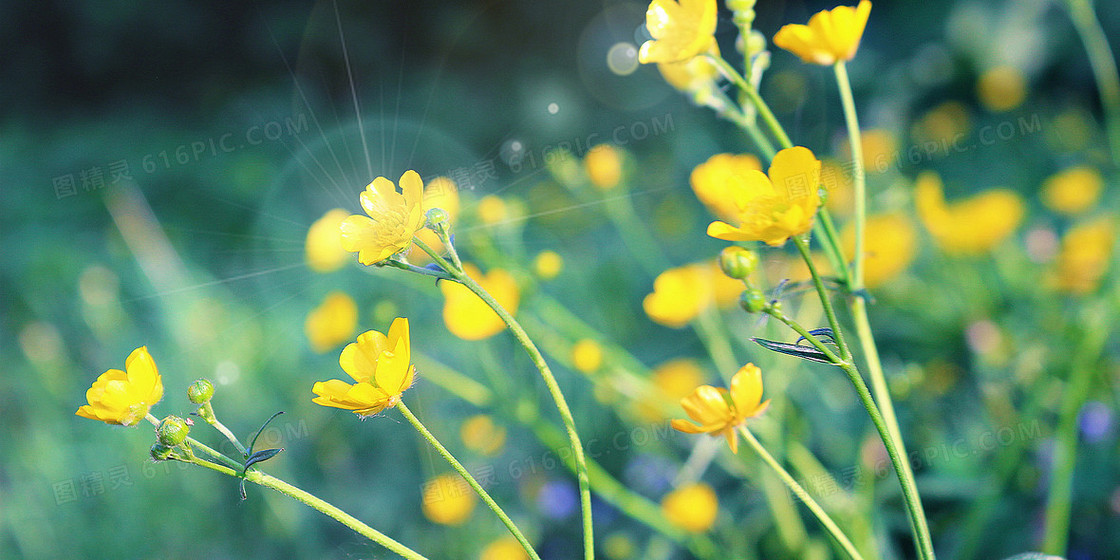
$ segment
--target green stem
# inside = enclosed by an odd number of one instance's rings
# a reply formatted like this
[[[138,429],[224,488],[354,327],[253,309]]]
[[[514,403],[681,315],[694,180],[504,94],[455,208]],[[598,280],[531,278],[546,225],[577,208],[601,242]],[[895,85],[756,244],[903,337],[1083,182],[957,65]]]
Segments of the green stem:
[[[243,446],[235,435],[217,419],[216,415],[210,402],[209,401],[202,404],[198,410],[198,416],[216,429],[226,437],[244,457],[248,457],[247,449]]]
[[[1045,530],[1042,549],[1045,554],[1066,555],[1072,500],[1072,488],[1075,469],[1077,445],[1077,417],[1088,395],[1094,373],[1093,362],[1098,359],[1109,334],[1108,320],[1103,310],[1108,307],[1100,306],[1086,310],[1085,333],[1076,349],[1070,364],[1070,376],[1060,409],[1052,471],[1050,478],[1045,515]]]
[[[567,433],[576,464],[576,470],[580,493],[583,526],[584,556],[586,560],[594,560],[594,546],[590,490],[586,458],[570,409],[562,392],[543,356],[516,319],[506,310],[484,289],[475,281],[460,270],[455,268],[419,238],[414,238],[413,242],[432,257],[434,261],[463,285],[473,292],[492,308],[507,325],[514,336],[523,347],[538,370],[558,410]]]
[[[452,467],[471,487],[475,492],[498,517],[533,560],[540,560],[540,558],[529,542],[516,525],[459,461],[441,444],[402,401],[397,403],[397,407],[405,417],[427,441]]]
[[[861,134],[852,91],[845,63],[840,61],[833,65],[844,111],[852,157],[855,210],[855,244],[852,267],[848,285],[850,291],[855,294],[849,301],[857,336],[867,364],[875,399],[882,414],[880,434],[889,451],[893,448],[901,460],[892,459],[904,490],[918,551],[922,558],[933,558],[933,550],[927,522],[916,489],[912,469],[908,462],[905,447],[866,311],[866,299],[859,294],[864,288],[865,235],[867,194]],[[854,377],[867,390],[861,376],[856,371]]]
[[[852,285],[852,272],[847,260],[844,257],[842,250],[836,243],[830,242],[822,243],[831,265],[839,276],[839,279],[847,289]],[[820,226],[824,233],[825,240],[835,240],[840,238],[830,214],[826,210],[822,205],[818,213]]]
[[[783,149],[793,148],[793,143],[772,111],[762,98],[755,87],[747,81],[728,63],[720,56],[706,55],[709,59],[726,78],[735,84],[745,93]],[[827,248],[826,252],[831,260],[837,255],[842,255],[838,238],[834,229],[825,228],[820,226],[820,221],[815,221],[814,228],[819,230]],[[822,221],[831,222],[830,214],[826,208],[821,207],[818,212],[822,217]],[[847,266],[842,258],[831,264],[839,270],[845,270],[845,276]]]
[[[690,535],[669,522],[659,506],[643,496],[634,492],[612,477],[609,472],[592,459],[588,463],[590,476],[598,496],[634,519],[643,523],[676,542],[688,548],[696,557],[711,560],[722,558],[713,542],[702,534]],[[570,455],[559,451],[566,448],[564,437],[558,429],[545,421],[536,421],[529,425],[541,442],[556,450],[557,454],[569,469],[575,470],[576,466]]]
[[[794,241],[809,270],[824,311],[840,351],[842,360],[851,361],[851,354],[846,342],[832,303],[830,295],[825,287],[812,259],[808,241],[800,236],[794,236]]]
[[[906,458],[905,451],[892,435],[858,370],[854,365],[848,363],[841,366],[856,389],[861,402],[871,418],[884,444],[902,488],[904,500],[906,504],[915,541],[915,546],[921,559],[930,560],[935,558],[927,523],[912,472]]]
[[[720,56],[704,55],[715,65],[722,75],[732,82],[744,92],[753,104],[771,132],[783,148],[793,147],[791,140],[771,110],[761,97],[755,87],[746,80],[725,60]]]
[[[642,268],[651,278],[655,277],[665,270],[671,267],[672,263],[660,248],[653,235],[638,217],[632,203],[633,196],[628,194],[605,198],[604,201],[608,216],[619,233],[624,243]]]
[[[775,472],[790,489],[809,509],[841,547],[849,557],[855,560],[863,560],[861,555],[845,534],[824,510],[808,493],[778,462],[759,442],[745,425],[740,425],[739,431],[754,450]]]
[[[325,514],[372,541],[405,558],[412,560],[427,560],[424,556],[398,542],[369,526],[333,505],[307,492],[284,481],[257,470],[251,470],[246,473],[245,479],[256,484],[272,489],[289,496]]]
[[[834,67],[847,127],[853,167],[853,180],[855,208],[855,244],[852,270],[849,287],[853,291],[860,291],[864,286],[864,230],[866,223],[866,184],[861,135],[854,101],[845,63],[839,60]]]
[[[1105,33],[1094,11],[1091,0],[1068,0],[1071,18],[1087,52],[1090,64],[1096,80],[1106,121],[1106,126],[1114,164],[1120,165],[1120,76],[1117,71],[1116,63]]]
[[[445,280],[453,278],[444,271],[439,271],[417,266],[412,264],[392,259],[388,259],[382,263],[383,265],[436,278],[438,280]]]
[[[746,116],[741,109],[729,106],[723,116],[738,126],[745,132],[767,160],[772,160],[776,152],[772,142],[764,134],[758,126],[757,120]],[[726,103],[731,104],[730,99]]]
[[[252,469],[245,474],[244,479],[259,485],[270,488],[295,499],[325,514],[370,540],[409,560],[427,560],[426,557],[369,526],[333,505],[293,485],[258,470]],[[232,468],[201,459],[195,458],[184,461],[236,478],[242,478],[240,467]],[[202,445],[192,441],[192,445],[200,446]]]
[[[700,311],[693,324],[697,334],[701,340],[721,375],[726,376],[732,375],[741,365],[737,360],[732,347],[721,324],[718,308],[713,300],[710,305]]]
[[[908,512],[917,550],[923,560],[935,559],[924,513],[909,464],[906,461],[905,448],[893,438],[871,394],[858,369],[849,361],[843,360],[817,338],[813,336],[801,325],[788,317],[779,309],[768,307],[765,312],[789,326],[824,354],[835,365],[841,367],[855,388],[862,404],[870,417],[883,442],[900,483]]]
[[[778,306],[767,306],[763,311],[789,327],[809,342],[818,350],[822,352],[832,365],[843,366],[846,362],[818,338],[812,334],[799,323],[786,315]]]

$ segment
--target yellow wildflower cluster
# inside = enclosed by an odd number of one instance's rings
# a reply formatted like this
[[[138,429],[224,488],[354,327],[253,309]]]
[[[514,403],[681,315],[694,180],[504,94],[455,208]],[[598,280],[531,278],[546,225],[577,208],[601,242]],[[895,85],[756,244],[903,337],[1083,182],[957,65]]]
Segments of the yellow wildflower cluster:
[[[950,204],[945,202],[941,178],[935,172],[924,172],[917,178],[915,202],[919,217],[940,248],[949,254],[972,255],[981,254],[991,250],[1013,233],[1020,223],[1025,212],[1025,205],[1020,196],[1008,189],[993,189]]]
[[[477,498],[475,494],[460,476],[453,474],[444,474],[432,478],[424,485],[422,495],[422,512],[432,522],[444,525],[460,525],[469,519],[477,503]]]
[[[350,213],[341,209],[331,209],[312,224],[307,235],[305,245],[305,255],[308,266],[314,271],[324,273],[330,272],[342,268],[350,254],[342,247],[340,235],[340,226]]]
[[[1094,292],[1099,285],[1101,279],[1107,271],[1116,239],[1116,229],[1114,220],[1110,217],[1101,217],[1073,227],[1064,235],[1055,264],[1053,283],[1057,289],[1076,295],[1081,295]]]
[[[583,163],[585,171],[592,185],[602,190],[609,190],[619,185],[623,176],[623,157],[618,149],[608,144],[600,144],[591,149],[584,157]]]
[[[864,279],[866,287],[871,288],[879,286],[894,278],[908,267],[916,255],[918,247],[918,233],[911,217],[899,212],[867,217],[865,239]],[[854,254],[855,233],[853,224],[849,224],[842,233],[841,237],[845,254]]]
[[[342,292],[335,291],[328,294],[322,303],[309,313],[305,321],[305,333],[313,350],[318,353],[322,353],[349,339],[357,328],[358,318],[358,310],[357,305],[351,297]]]
[[[688,324],[707,308],[713,305],[723,307],[732,304],[744,287],[742,283],[729,278],[722,273],[715,261],[696,263],[666,270],[655,278],[652,292],[643,299],[643,308],[650,319],[659,324],[674,328],[681,328]]]
[[[1075,215],[1086,211],[1093,207],[1099,198],[1103,189],[1103,179],[1097,170],[1088,166],[1076,166],[1064,170],[1051,176],[1045,180],[1041,195],[1043,203],[1053,211],[1066,215]]]
[[[698,533],[706,531],[713,526],[718,514],[718,499],[716,493],[709,485],[702,483],[692,483],[683,485],[666,495],[661,502],[662,511],[667,520],[674,525],[690,533]]]

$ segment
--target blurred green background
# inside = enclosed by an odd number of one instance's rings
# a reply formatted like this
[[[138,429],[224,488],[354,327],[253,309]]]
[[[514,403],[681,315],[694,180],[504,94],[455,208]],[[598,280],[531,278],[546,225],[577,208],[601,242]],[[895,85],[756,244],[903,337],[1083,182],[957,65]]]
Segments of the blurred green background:
[[[215,380],[217,413],[239,436],[249,434],[276,410],[285,411],[264,437],[287,450],[264,467],[434,558],[471,558],[502,529],[484,510],[463,527],[436,527],[419,513],[423,480],[446,469],[393,413],[367,421],[310,403],[312,382],[341,377],[336,351],[315,354],[303,334],[304,317],[331,290],[345,290],[360,304],[359,328],[385,330],[393,316],[410,316],[414,348],[478,380],[497,361],[532,395],[532,367],[507,336],[478,346],[451,337],[439,317],[442,298],[429,281],[355,266],[324,276],[304,266],[303,243],[308,226],[331,207],[358,211],[357,194],[374,175],[448,175],[459,181],[465,212],[487,193],[519,199],[529,217],[500,233],[528,259],[545,248],[565,256],[565,276],[540,288],[649,366],[677,356],[697,356],[718,380],[694,334],[655,326],[641,311],[652,282],[598,210],[583,207],[553,180],[544,163],[561,147],[581,157],[591,143],[620,143],[633,159],[629,196],[675,265],[711,258],[725,245],[701,234],[708,218],[688,189],[688,172],[716,152],[752,149],[736,128],[691,105],[648,66],[620,76],[605,63],[611,45],[642,42],[645,4],[637,2],[340,2],[5,2],[0,13],[0,558],[160,558],[389,557],[340,525],[283,496],[255,488],[240,502],[234,479],[148,460],[149,430],[108,427],[73,415],[94,378],[146,344],[162,372],[166,395],[153,414],[188,413],[185,386],[199,376]],[[917,262],[904,283],[882,294],[872,318],[898,389],[908,443],[930,456],[917,468],[939,550],[952,559],[972,526],[975,557],[997,558],[1037,548],[1056,402],[1043,398],[1029,416],[1018,411],[1025,393],[1060,392],[1061,386],[1020,385],[1069,333],[1043,331],[1045,303],[1032,300],[1030,281],[962,282],[932,257]],[[966,192],[1007,185],[1031,200],[1045,176],[1073,162],[1109,168],[1095,86],[1082,46],[1060,4],[1031,1],[876,3],[859,56],[850,66],[863,126],[889,131],[899,153],[916,144],[910,126],[932,106],[956,100],[971,116],[974,150],[902,157],[873,189],[902,191],[919,169],[935,169]],[[523,471],[547,450],[516,422],[512,400],[495,409],[510,432],[507,447],[497,458],[470,454],[458,439],[458,426],[479,409],[426,382],[422,370],[410,406],[470,467],[495,469],[494,496],[535,535],[545,558],[573,558],[578,529],[573,480],[563,469]],[[1095,396],[1095,434],[1080,448],[1070,558],[1111,558],[1120,550],[1120,486],[1114,344],[1103,365],[1114,389]],[[807,366],[782,384],[799,420],[787,426],[838,477],[858,453],[869,427],[843,382]],[[778,51],[761,89],[797,143],[840,158],[844,124],[830,74]],[[718,471],[705,479],[720,491],[723,508],[717,532],[737,557],[782,556],[765,503],[739,480]],[[614,476],[655,502],[663,495],[694,441],[672,433],[653,446],[629,446],[601,459]],[[557,367],[587,439],[635,433],[632,420],[599,401],[585,378]],[[1013,65],[1027,80],[1027,101],[1008,113],[985,110],[975,91],[979,74],[996,65]],[[832,4],[817,2],[760,2],[755,27],[767,35]],[[644,550],[652,539],[649,530],[600,502],[598,533]],[[988,361],[963,333],[984,318],[1012,340],[1008,359]],[[900,507],[869,519],[884,530],[884,558],[912,555]],[[1104,1],[1097,11],[1110,38],[1120,37],[1120,10]],[[980,403],[988,392],[1005,392],[1011,412],[999,419]],[[1013,122],[1019,132],[987,144],[976,131]],[[732,309],[726,316],[745,341],[760,325]],[[982,522],[970,515],[984,487],[999,492]],[[718,35],[726,53],[734,53],[731,16],[722,12]],[[987,465],[1011,447],[1012,464],[993,481]],[[1007,426],[1015,443],[975,449]],[[971,448],[964,458],[940,449],[962,439]],[[979,308],[959,309],[962,290],[983,302]],[[217,434],[196,427],[199,440],[217,442]],[[738,358],[760,360],[743,345]],[[889,496],[894,479],[879,480]],[[664,557],[688,558],[671,547]]]

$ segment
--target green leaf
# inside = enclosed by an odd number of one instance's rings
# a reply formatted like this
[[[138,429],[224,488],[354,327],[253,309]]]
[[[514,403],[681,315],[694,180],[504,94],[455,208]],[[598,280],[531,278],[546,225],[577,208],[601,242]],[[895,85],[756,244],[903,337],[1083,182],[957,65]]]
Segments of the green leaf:
[[[795,344],[779,342],[756,337],[751,339],[766,349],[773,351],[812,361],[829,364],[834,364],[824,353],[817,349],[812,347]]]
[[[246,458],[253,454],[253,449],[257,440],[262,432],[267,427],[270,422],[278,416],[284,413],[283,411],[279,411],[270,417],[260,428],[256,434],[253,438],[250,444],[246,453]]]
[[[245,471],[254,464],[268,460],[284,450],[284,448],[277,448],[273,449],[262,450],[252,454],[247,460],[244,467]]]
[[[836,344],[833,330],[828,327],[814,329],[809,331],[809,334],[820,339],[828,338],[826,340],[821,340],[821,342],[832,344]],[[800,345],[802,341],[806,341],[807,337],[801,336],[795,343]]]

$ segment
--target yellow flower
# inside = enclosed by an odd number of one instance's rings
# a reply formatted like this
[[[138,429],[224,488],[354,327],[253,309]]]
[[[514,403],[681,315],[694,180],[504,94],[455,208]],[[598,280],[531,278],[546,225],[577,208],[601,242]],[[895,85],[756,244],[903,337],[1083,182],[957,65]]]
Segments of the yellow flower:
[[[741,180],[728,184],[727,195],[734,201],[735,216],[732,221],[739,223],[737,227],[721,221],[712,222],[706,230],[709,236],[730,241],[763,241],[773,246],[780,246],[791,236],[808,232],[820,202],[818,191],[821,164],[809,149],[802,147],[782,149],[774,158],[769,169],[769,177],[758,171],[746,171]]]
[[[762,167],[758,158],[751,154],[738,155],[727,153],[712,155],[707,161],[695,167],[690,175],[690,184],[696,196],[713,215],[722,220],[733,221],[738,215],[738,210],[733,193],[744,188],[743,186],[750,171],[761,171]]]
[[[344,265],[349,255],[347,251],[342,248],[340,236],[340,226],[349,214],[345,209],[332,209],[326,213],[312,224],[308,231],[305,244],[305,251],[306,261],[311,269],[317,272],[324,273],[331,272],[338,269]]]
[[[575,369],[583,373],[593,373],[601,367],[603,360],[603,349],[596,341],[589,339],[583,339],[574,344],[571,353],[572,361]]]
[[[417,172],[409,170],[402,175],[399,182],[402,192],[398,193],[393,182],[384,177],[377,177],[360,195],[361,204],[368,216],[352,215],[346,218],[340,226],[342,246],[346,251],[359,253],[359,261],[365,265],[378,263],[409,247],[415,233],[424,226],[424,214],[422,209],[423,183]]]
[[[643,308],[650,319],[659,324],[674,328],[680,328],[688,324],[700,313],[710,300],[708,293],[706,273],[703,269],[693,265],[665,270],[654,280],[653,291],[643,299]]]
[[[492,226],[505,221],[509,219],[509,211],[505,202],[502,198],[496,195],[488,195],[479,200],[477,207],[477,212],[480,219],[484,224]]]
[[[918,244],[917,232],[911,218],[900,213],[891,213],[869,217],[866,222],[865,237],[864,281],[867,288],[874,288],[892,279],[907,268],[915,257]],[[845,254],[852,255],[855,250],[855,237],[854,224],[849,223],[842,233],[842,238]]]
[[[702,483],[693,483],[681,486],[664,497],[661,502],[662,511],[667,520],[674,525],[692,533],[698,533],[706,531],[714,525],[718,512],[718,499],[716,493],[709,485]]]
[[[510,536],[497,539],[486,546],[483,550],[480,556],[480,560],[528,560],[529,557],[522,546],[516,539]]]
[[[1087,294],[1095,291],[1108,268],[1115,242],[1116,233],[1114,221],[1107,216],[1071,228],[1062,239],[1061,247],[1055,263],[1056,269],[1052,282],[1057,289],[1076,295]]]
[[[506,430],[502,427],[495,424],[490,416],[483,414],[478,414],[467,419],[460,428],[460,436],[467,448],[484,455],[492,456],[501,451],[506,439]]]
[[[774,44],[800,57],[804,62],[822,65],[831,65],[841,61],[851,60],[856,54],[872,6],[869,0],[861,0],[857,7],[840,6],[836,8],[819,12],[811,17],[807,25],[793,24],[783,26],[773,38]]]
[[[940,177],[935,172],[923,172],[917,179],[915,201],[918,215],[939,246],[947,253],[954,254],[975,255],[989,251],[1013,233],[1023,218],[1025,206],[1022,200],[1015,192],[1005,189],[993,189],[964,200],[946,204]]]
[[[444,209],[453,224],[459,214],[460,202],[456,184],[451,179],[441,176],[431,180],[425,188],[423,194],[422,211],[425,215],[430,210],[434,208]],[[445,253],[445,248],[437,233],[431,229],[423,228],[416,232],[415,236],[438,253]],[[409,250],[407,255],[410,262],[421,266],[431,261],[431,256],[414,244]]]
[[[958,101],[947,101],[935,107],[929,111],[911,127],[911,133],[915,139],[923,143],[930,142],[941,145],[941,150],[946,151],[950,146],[957,147],[971,128],[971,119],[968,108],[962,103]]]
[[[459,525],[466,521],[472,513],[476,504],[476,496],[464,480],[457,475],[445,474],[430,479],[424,486],[422,493],[422,511],[427,518],[436,523],[446,525]]]
[[[700,263],[694,263],[666,270],[655,278],[652,292],[643,299],[643,309],[653,322],[672,328],[681,328],[693,320],[705,309],[713,304],[724,307],[734,304],[744,288],[742,282],[730,278],[723,274],[717,262],[713,260]]]
[[[539,253],[535,258],[533,264],[534,270],[539,277],[544,280],[550,280],[558,276],[563,268],[563,259],[556,251],[546,250]]]
[[[585,156],[583,161],[585,170],[592,185],[603,190],[612,189],[618,185],[622,179],[623,165],[622,155],[618,149],[608,144],[600,144],[591,149]]]
[[[1008,111],[1021,105],[1026,96],[1026,81],[1022,73],[1016,68],[1009,66],[998,66],[984,72],[980,77],[977,84],[977,93],[982,104],[991,111],[999,112]]]
[[[889,169],[895,161],[897,156],[897,142],[892,132],[885,129],[873,129],[861,131],[861,142],[863,150],[863,163],[865,170],[869,173],[881,173]],[[844,152],[850,160],[851,148],[845,141]]]
[[[358,309],[354,300],[344,293],[335,291],[328,294],[322,303],[308,314],[305,323],[305,332],[313,350],[318,353],[322,353],[349,339],[353,334],[357,326],[358,318]]]
[[[652,379],[654,385],[669,399],[678,401],[688,395],[693,389],[701,384],[704,378],[704,371],[695,359],[685,358],[677,358],[664,363],[654,369]]]
[[[658,70],[668,84],[680,91],[690,93],[714,88],[719,72],[715,64],[707,56],[696,56],[677,62],[666,62],[658,64]],[[713,41],[705,54],[709,54],[715,57],[719,57],[720,53],[717,42]]]
[[[822,165],[820,178],[821,188],[826,192],[825,207],[836,216],[846,216],[852,213],[854,202],[854,196],[850,172],[851,168],[846,168],[835,160],[827,159],[822,161]]]
[[[676,403],[687,395],[704,381],[704,371],[696,360],[688,358],[677,358],[664,363],[655,368],[652,373],[651,382],[658,392],[649,394],[643,398],[635,402],[635,413],[647,422],[659,422],[665,420],[666,403]]]
[[[134,350],[126,360],[125,371],[111,369],[99,376],[86,393],[88,404],[82,406],[75,412],[79,416],[112,424],[131,426],[137,423],[147,415],[151,407],[161,399],[163,394],[163,385],[156,365],[145,346]]]
[[[1042,193],[1042,201],[1047,207],[1056,212],[1067,215],[1073,215],[1083,212],[1093,206],[1099,198],[1103,187],[1103,181],[1098,171],[1088,166],[1078,166],[1067,169],[1049,177],[1044,183]]]
[[[606,557],[611,560],[628,560],[637,557],[638,549],[633,539],[622,531],[607,535],[602,546]]]
[[[720,308],[728,308],[736,306],[738,303],[740,294],[745,290],[745,286],[742,281],[732,278],[724,274],[719,264],[718,260],[712,260],[707,263],[710,280],[710,285],[712,292],[712,297],[716,306]]]
[[[672,420],[671,425],[674,429],[687,433],[707,433],[713,436],[724,435],[728,442],[733,453],[737,453],[737,436],[735,429],[749,418],[756,417],[766,410],[770,401],[763,402],[761,398],[763,389],[760,369],[752,363],[747,363],[732,377],[730,390],[703,385],[695,389],[691,394],[680,401],[681,406],[695,423],[679,419]]]
[[[655,63],[676,62],[688,59],[705,52],[714,40],[718,8],[715,0],[662,0],[652,0],[646,13],[646,26],[653,39],[644,43],[639,49],[639,62],[644,63]]]
[[[408,319],[398,317],[391,325],[387,336],[377,331],[368,331],[358,336],[357,341],[349,344],[343,349],[339,361],[341,367],[357,383],[351,384],[335,379],[314,384],[313,391],[317,396],[312,402],[325,406],[349,410],[361,416],[375,415],[386,408],[394,407],[400,400],[401,394],[412,385],[415,369],[410,360],[410,343]]]
[[[456,336],[465,340],[479,340],[487,338],[505,330],[506,324],[485,302],[466,287],[456,282],[444,281],[439,284],[445,299],[443,317],[447,328]],[[469,263],[463,263],[464,272],[473,279],[507,311],[512,315],[516,313],[519,303],[520,293],[515,280],[508,272],[500,269],[493,269],[484,277],[476,265]]]

